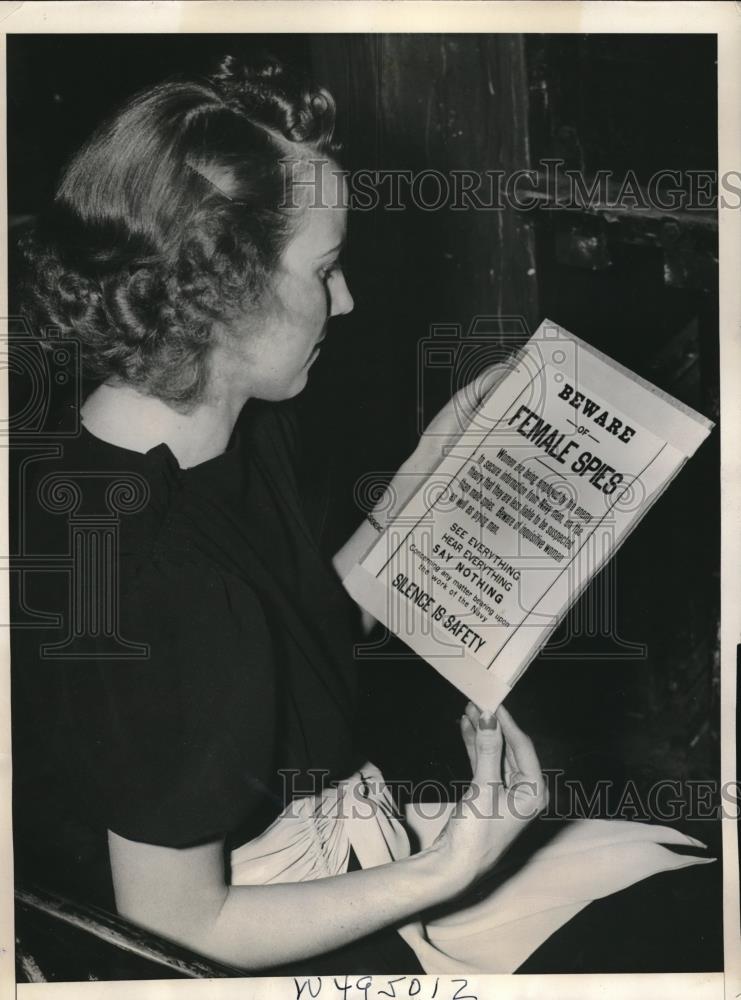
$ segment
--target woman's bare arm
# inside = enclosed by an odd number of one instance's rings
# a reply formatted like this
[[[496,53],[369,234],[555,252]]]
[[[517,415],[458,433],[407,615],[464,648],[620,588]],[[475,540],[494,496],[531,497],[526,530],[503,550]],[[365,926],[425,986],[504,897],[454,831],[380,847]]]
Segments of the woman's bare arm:
[[[138,843],[109,832],[108,839],[117,909],[124,917],[213,959],[247,969],[266,968],[329,951],[456,896],[484,874],[543,805],[543,781],[532,745],[502,708],[495,717],[478,718],[475,730],[469,718],[464,736],[474,768],[470,789],[433,846],[413,856],[378,867],[305,882],[265,885],[228,885],[224,882],[222,841],[181,849]],[[502,779],[502,755],[505,744],[512,759],[519,761],[517,773],[528,776],[527,786],[514,804],[513,792]]]
[[[110,832],[108,836],[117,908],[122,916],[213,959],[249,970],[299,960],[337,948],[449,897],[453,884],[430,851],[379,867],[311,881],[268,885],[225,885],[223,874],[223,843],[218,841],[182,850],[134,842]]]

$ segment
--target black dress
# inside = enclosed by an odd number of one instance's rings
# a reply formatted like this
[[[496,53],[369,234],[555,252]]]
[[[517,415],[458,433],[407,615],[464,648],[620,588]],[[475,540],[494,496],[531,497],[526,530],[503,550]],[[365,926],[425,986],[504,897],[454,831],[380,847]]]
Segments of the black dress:
[[[35,461],[21,491],[25,533],[46,569],[24,574],[14,596],[28,613],[58,614],[58,624],[14,629],[12,656],[15,778],[15,830],[19,880],[50,885],[112,908],[105,830],[143,842],[179,848],[223,837],[228,849],[264,830],[292,797],[350,774],[365,761],[353,742],[356,685],[352,651],[352,605],[311,534],[293,469],[296,446],[289,406],[252,403],[247,405],[226,453],[184,471],[164,443],[143,454],[110,445],[84,430],[57,455]],[[300,971],[418,971],[416,957],[391,930],[302,966]]]

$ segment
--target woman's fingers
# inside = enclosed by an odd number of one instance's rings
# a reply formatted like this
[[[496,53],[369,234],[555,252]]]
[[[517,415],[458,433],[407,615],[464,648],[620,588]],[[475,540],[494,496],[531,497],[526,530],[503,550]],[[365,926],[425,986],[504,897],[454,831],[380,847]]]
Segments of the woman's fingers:
[[[500,705],[497,712],[502,729],[506,750],[505,779],[508,788],[513,788],[519,796],[526,791],[538,810],[546,806],[548,799],[547,791],[539,760],[531,739],[520,728],[504,706]]]
[[[518,726],[506,708],[502,704],[493,715],[501,720],[504,749],[504,764],[506,769],[513,773],[520,772],[526,777],[538,777],[541,772],[539,760],[531,740]],[[492,713],[483,712],[474,702],[470,701],[466,704],[464,717],[471,725],[466,727],[466,737],[469,743],[474,737],[482,716],[487,717]]]
[[[464,714],[460,721],[462,737],[468,754],[472,769],[475,769],[476,759],[475,732],[475,728],[468,715]]]
[[[514,762],[514,769],[520,772],[526,780],[542,780],[542,773],[539,760],[532,742],[528,736],[519,728],[508,711],[501,704],[496,713],[499,720],[507,747],[511,751]]]
[[[517,762],[512,748],[505,739],[504,747],[505,749],[505,764],[510,776],[518,771]]]
[[[503,376],[511,370],[511,365],[503,362],[492,364],[482,375],[479,383],[480,397],[482,402],[486,399],[496,386],[501,380]]]
[[[475,741],[476,763],[473,779],[477,785],[492,788],[501,781],[501,758],[503,741],[502,734],[502,728],[499,724],[495,715],[487,713],[481,713],[475,732]]]
[[[500,706],[497,712],[500,721],[505,743],[505,781],[507,788],[512,790],[517,797],[526,803],[527,815],[523,817],[530,819],[548,805],[548,791],[537,754],[531,740],[516,724],[507,710]]]
[[[482,711],[471,701],[466,704],[465,713],[468,718],[474,727],[474,728],[478,725],[478,721]]]
[[[512,783],[516,775],[516,770],[511,753],[505,742],[504,748],[503,763],[503,773],[505,786],[509,787]]]
[[[467,419],[471,417],[487,398],[504,375],[510,369],[506,365],[499,363],[491,366],[471,382],[462,387],[455,395],[456,410]]]
[[[501,706],[493,714],[479,709],[474,703],[469,701],[461,720],[461,731],[473,770],[473,784],[479,786],[479,790],[501,785],[503,775],[505,788],[512,788],[518,797],[526,793],[527,802],[535,805],[536,812],[546,801],[545,783],[538,757],[532,742],[516,723],[507,709]]]
[[[510,366],[505,363],[499,362],[488,367],[483,372],[464,387],[461,392],[467,393],[467,397],[476,399],[479,403],[483,402],[505,374],[510,370]]]

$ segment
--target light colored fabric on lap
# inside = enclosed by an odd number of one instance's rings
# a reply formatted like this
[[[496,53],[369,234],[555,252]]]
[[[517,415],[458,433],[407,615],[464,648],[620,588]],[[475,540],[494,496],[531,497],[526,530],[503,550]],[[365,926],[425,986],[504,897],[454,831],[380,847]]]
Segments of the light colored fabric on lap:
[[[547,938],[592,901],[618,891],[659,872],[682,868],[713,860],[669,851],[665,845],[695,848],[693,840],[672,828],[618,820],[584,820],[573,821],[530,857],[523,866],[482,900],[433,922],[414,921],[398,929],[428,974],[513,973]],[[316,796],[307,796],[293,801],[265,832],[231,853],[232,884],[264,884],[301,881],[341,874],[347,870],[351,847],[363,868],[372,868],[410,855],[410,840],[378,768],[369,763],[350,778]],[[456,805],[410,806],[405,819],[423,847],[433,842]]]

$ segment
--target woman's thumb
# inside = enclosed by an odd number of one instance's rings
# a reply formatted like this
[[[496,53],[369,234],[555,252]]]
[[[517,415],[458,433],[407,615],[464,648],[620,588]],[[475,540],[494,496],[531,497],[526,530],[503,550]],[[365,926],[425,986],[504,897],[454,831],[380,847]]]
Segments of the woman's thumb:
[[[501,780],[502,733],[496,717],[493,713],[482,712],[479,718],[476,733],[476,767],[473,779],[480,784],[487,782],[497,782]]]

